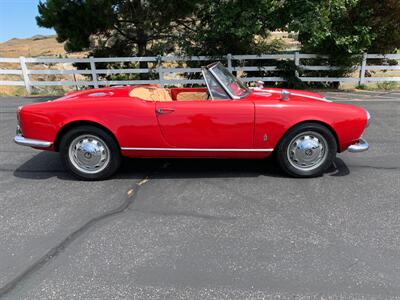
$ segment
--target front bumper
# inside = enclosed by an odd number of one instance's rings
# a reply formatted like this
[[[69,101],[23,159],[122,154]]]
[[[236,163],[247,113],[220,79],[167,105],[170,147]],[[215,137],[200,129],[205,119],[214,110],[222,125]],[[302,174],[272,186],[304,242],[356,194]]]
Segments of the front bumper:
[[[20,145],[34,147],[43,148],[47,148],[51,147],[53,143],[51,142],[41,140],[31,139],[26,138],[21,135],[16,135],[14,139],[15,143],[19,144]]]
[[[350,152],[354,153],[367,151],[369,149],[369,145],[365,139],[361,137],[360,138],[357,143],[354,144],[349,146],[347,149]],[[365,109],[367,121],[366,128],[370,125],[371,120],[371,116],[369,112],[366,110]]]
[[[349,146],[347,150],[350,152],[354,153],[367,151],[369,149],[369,145],[365,139],[361,138],[360,138],[358,142],[355,144]]]

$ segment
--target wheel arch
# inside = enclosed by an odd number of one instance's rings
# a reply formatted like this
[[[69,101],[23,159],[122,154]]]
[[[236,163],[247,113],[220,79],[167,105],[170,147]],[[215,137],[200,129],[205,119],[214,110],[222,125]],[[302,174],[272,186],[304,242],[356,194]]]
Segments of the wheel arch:
[[[297,126],[308,123],[312,123],[321,125],[325,127],[332,133],[335,138],[337,145],[337,151],[339,154],[340,150],[340,146],[339,139],[337,133],[331,125],[323,121],[317,120],[305,120],[294,124],[286,130],[282,136],[280,138],[277,144],[275,145],[279,145],[287,133],[292,129]]]
[[[81,120],[77,121],[73,121],[66,124],[59,129],[56,135],[55,141],[54,144],[54,150],[58,152],[59,151],[59,147],[62,137],[69,131],[75,128],[77,128],[83,126],[93,126],[103,130],[110,134],[120,148],[120,146],[118,140],[113,132],[105,126],[93,121]]]

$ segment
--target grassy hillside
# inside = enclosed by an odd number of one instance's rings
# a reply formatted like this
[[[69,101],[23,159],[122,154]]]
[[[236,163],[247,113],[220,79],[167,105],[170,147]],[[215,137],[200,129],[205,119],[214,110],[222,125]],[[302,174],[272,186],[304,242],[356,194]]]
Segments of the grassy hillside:
[[[0,44],[0,57],[15,57],[24,56],[28,57],[47,56],[53,56],[66,55],[63,43],[58,43],[55,36],[42,36],[38,35],[31,38],[21,39],[14,38]],[[77,56],[74,53],[70,56]]]
[[[22,56],[29,57],[41,57],[45,56],[50,57],[59,56],[66,57],[64,56],[73,57],[82,57],[86,56],[86,52],[67,53],[64,49],[64,44],[57,41],[55,36],[42,36],[38,35],[31,38],[21,39],[14,38],[0,44],[0,57],[4,57],[13,58]],[[25,95],[25,87],[7,86],[0,86],[0,95]],[[6,75],[0,75],[0,80],[20,80],[20,76]],[[19,69],[20,67],[18,64],[0,63],[0,68],[12,68]],[[55,65],[51,67],[56,69],[60,68],[62,69],[68,66],[60,65]],[[39,76],[37,74],[35,80],[46,80],[45,76]],[[35,64],[31,64],[28,68],[34,69],[36,68]]]
[[[30,38],[22,39],[14,38],[0,44],[0,57],[17,58],[21,56],[30,57],[83,57],[88,56],[86,52],[67,53],[64,49],[64,44],[57,41],[55,36],[44,36],[38,35]],[[286,32],[273,32],[268,39],[270,41],[279,40],[286,49],[287,50],[293,50],[298,49],[299,43]],[[0,95],[25,95],[25,87],[7,86],[0,86]],[[33,89],[35,93],[43,94],[54,93],[62,93],[72,88],[50,87],[37,87]],[[30,69],[46,68],[57,69],[70,69],[74,67],[70,64],[52,64],[51,66],[47,66],[38,64],[29,64]],[[47,80],[51,81],[57,79],[72,80],[72,76],[62,76],[30,75],[31,80]],[[0,75],[0,80],[21,80],[20,76],[12,75]],[[19,64],[0,63],[0,68],[7,68],[20,69]]]

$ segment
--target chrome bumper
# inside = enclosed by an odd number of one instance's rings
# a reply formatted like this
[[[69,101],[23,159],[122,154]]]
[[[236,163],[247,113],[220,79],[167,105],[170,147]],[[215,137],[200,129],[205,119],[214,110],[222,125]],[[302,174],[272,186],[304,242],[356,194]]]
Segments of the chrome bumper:
[[[363,152],[368,150],[369,149],[369,145],[365,139],[361,138],[360,138],[358,142],[355,144],[349,146],[347,150],[350,152],[354,153],[359,152]]]
[[[19,144],[20,145],[33,147],[46,148],[50,147],[53,143],[51,142],[39,140],[31,139],[26,138],[21,135],[17,135],[14,139],[15,143]]]

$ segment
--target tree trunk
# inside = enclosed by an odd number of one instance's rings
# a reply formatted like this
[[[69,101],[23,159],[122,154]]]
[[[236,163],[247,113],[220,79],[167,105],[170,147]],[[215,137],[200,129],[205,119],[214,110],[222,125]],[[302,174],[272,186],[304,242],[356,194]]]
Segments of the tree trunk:
[[[137,56],[141,57],[146,56],[147,52],[146,50],[147,42],[147,38],[144,32],[139,32],[138,35],[138,41],[137,46],[138,44],[138,49]],[[148,68],[148,62],[144,61],[140,61],[139,63],[139,67],[142,68]],[[148,79],[148,74],[146,73],[140,73],[140,79]]]

